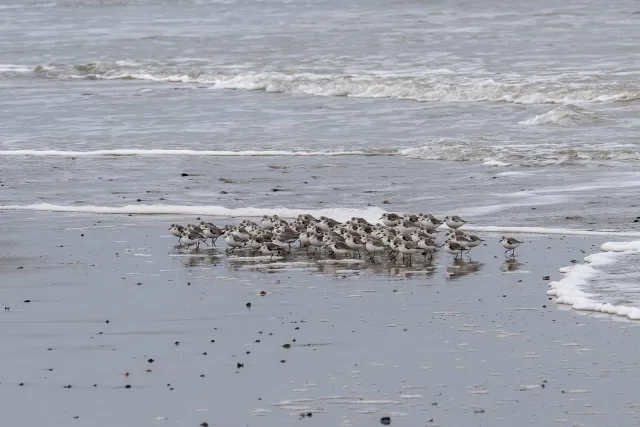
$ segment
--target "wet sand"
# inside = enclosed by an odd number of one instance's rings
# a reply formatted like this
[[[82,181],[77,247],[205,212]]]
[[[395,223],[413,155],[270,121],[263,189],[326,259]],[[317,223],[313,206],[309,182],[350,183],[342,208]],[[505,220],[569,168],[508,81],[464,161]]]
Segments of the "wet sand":
[[[380,417],[391,416],[392,425],[419,426],[603,425],[614,426],[637,425],[639,412],[634,395],[638,372],[633,331],[637,324],[603,315],[583,315],[556,305],[546,296],[547,282],[543,277],[559,278],[558,268],[598,250],[603,238],[520,236],[527,242],[516,251],[516,261],[507,259],[495,233],[458,266],[444,252],[430,265],[416,258],[412,267],[388,264],[315,262],[302,255],[270,264],[229,257],[220,249],[195,252],[174,249],[177,239],[167,233],[168,224],[196,219],[171,217],[90,216],[42,213],[26,219],[24,213],[1,212],[0,285],[1,341],[0,394],[3,424],[18,426],[87,426],[228,425],[271,426],[302,424],[322,426],[380,426]]]

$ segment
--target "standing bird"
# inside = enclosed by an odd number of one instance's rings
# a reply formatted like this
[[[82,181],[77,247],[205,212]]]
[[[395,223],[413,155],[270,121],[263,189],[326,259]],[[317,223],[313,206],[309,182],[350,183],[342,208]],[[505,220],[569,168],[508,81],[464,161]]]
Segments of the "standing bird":
[[[458,216],[455,215],[450,217],[448,216],[445,217],[445,221],[448,227],[454,229],[454,230],[459,228],[464,225],[467,222]]]
[[[458,258],[459,254],[461,259],[462,257],[462,253],[467,250],[467,247],[465,247],[456,242],[448,241],[444,246],[445,251],[450,254],[455,256],[454,260]]]
[[[515,238],[502,236],[500,240],[500,244],[505,248],[506,248],[505,255],[510,249],[512,252],[512,256],[516,255],[515,254],[515,248],[517,248],[523,242],[519,241]]]
[[[170,232],[173,236],[178,237],[178,242],[180,242],[180,238],[181,238],[185,229],[183,226],[176,224],[171,224],[171,225],[169,229]]]

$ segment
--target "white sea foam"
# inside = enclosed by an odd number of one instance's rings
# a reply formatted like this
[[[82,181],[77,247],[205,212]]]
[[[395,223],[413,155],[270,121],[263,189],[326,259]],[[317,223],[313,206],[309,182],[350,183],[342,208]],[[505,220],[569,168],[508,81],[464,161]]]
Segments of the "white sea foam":
[[[217,217],[236,217],[259,218],[265,215],[277,215],[283,218],[294,218],[301,214],[308,213],[316,217],[327,216],[341,222],[349,220],[353,217],[361,217],[372,223],[380,223],[381,214],[388,212],[378,207],[354,208],[339,208],[311,209],[279,207],[267,208],[249,207],[233,208],[211,205],[194,206],[184,205],[147,205],[141,204],[120,206],[63,205],[41,203],[26,205],[0,205],[0,210],[41,211],[78,213],[101,214],[173,215],[199,215]],[[464,230],[491,233],[505,233],[528,234],[557,235],[636,237],[640,237],[640,232],[630,232],[611,230],[592,230],[538,227],[483,226],[465,223]],[[446,225],[442,225],[442,229],[447,229]],[[436,212],[436,216],[443,216]],[[402,215],[404,212],[395,212]]]
[[[381,147],[374,147],[361,150],[322,150],[304,151],[282,150],[237,150],[154,149],[124,148],[82,151],[74,150],[0,150],[0,157],[26,157],[30,156],[51,157],[84,157],[135,156],[148,157],[181,156],[238,157],[246,156],[257,157],[307,157],[338,156],[402,156],[415,159],[482,162],[485,166],[504,167],[517,163],[528,165],[542,165],[576,161],[601,160],[610,160],[629,161],[640,160],[640,150],[634,145],[600,144],[596,147],[588,146],[570,146],[566,144],[505,145],[499,139],[482,137],[454,139],[439,139],[424,145],[397,150]]]
[[[466,162],[482,162],[488,166],[504,166],[516,163],[527,165],[542,165],[559,164],[578,161],[640,161],[640,151],[637,144],[602,143],[595,145],[587,143],[548,143],[512,144],[506,135],[480,135],[478,136],[467,136],[456,138],[440,138],[429,141],[422,145],[400,149],[397,154],[414,159],[455,161]]]
[[[640,241],[631,241],[629,242],[607,242],[601,245],[601,250],[607,252],[617,252],[636,251],[640,251]]]
[[[483,163],[483,165],[487,166],[500,167],[506,167],[511,166],[511,163],[509,163],[493,159],[486,159]]]
[[[382,214],[387,211],[376,207],[370,207],[362,209],[350,208],[304,209],[294,209],[282,207],[272,208],[256,208],[252,207],[240,208],[228,208],[220,206],[192,206],[170,205],[144,205],[110,206],[70,206],[41,203],[29,205],[0,205],[0,210],[20,210],[104,214],[170,214],[205,215],[223,217],[255,217],[259,218],[265,215],[277,215],[284,218],[294,218],[301,214],[309,213],[317,217],[326,216],[342,222],[349,220],[355,216],[364,218],[370,222],[378,222]]]
[[[115,62],[97,62],[88,64],[48,67],[36,66],[33,71],[58,78],[146,80],[150,81],[205,85],[214,89],[255,90],[283,93],[294,93],[321,96],[345,96],[375,98],[391,98],[430,102],[472,102],[487,101],[525,104],[556,103],[604,102],[640,99],[640,92],[637,87],[615,86],[592,83],[559,84],[546,78],[535,81],[514,81],[510,79],[502,81],[473,76],[464,76],[434,70],[428,73],[400,74],[378,73],[344,74],[295,73],[236,70],[222,70],[218,72],[188,62],[181,65],[164,66],[160,64],[146,65],[125,65]]]
[[[536,116],[531,119],[520,122],[520,124],[529,125],[542,125],[547,124],[565,126],[574,126],[598,123],[604,121],[596,113],[584,108],[579,107],[571,104],[566,104],[555,108],[549,112]]]
[[[22,65],[10,64],[0,64],[0,74],[5,73],[9,74],[24,73],[29,73],[33,71],[34,70],[30,67]]]
[[[608,242],[603,244],[601,248],[603,252],[590,255],[584,258],[584,264],[572,265],[559,270],[565,275],[561,280],[550,282],[547,294],[556,297],[557,304],[566,304],[577,310],[611,314],[625,317],[632,320],[640,320],[640,288],[637,280],[640,275],[639,263],[640,259],[640,240],[630,242]]]
[[[234,151],[206,150],[197,150],[139,149],[111,149],[107,150],[82,151],[60,150],[0,150],[0,157],[5,156],[51,156],[74,157],[101,156],[203,156],[222,157],[245,156],[337,156],[362,155],[385,155],[394,154],[396,151],[375,150],[367,151],[363,150],[347,151],[299,151],[277,150],[256,150]]]

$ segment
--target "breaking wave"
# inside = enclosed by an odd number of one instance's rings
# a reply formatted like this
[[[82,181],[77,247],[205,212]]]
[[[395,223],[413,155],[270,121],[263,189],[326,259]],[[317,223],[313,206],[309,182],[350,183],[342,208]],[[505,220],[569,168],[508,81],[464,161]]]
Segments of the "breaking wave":
[[[298,151],[276,150],[255,150],[233,151],[209,150],[194,150],[140,149],[112,149],[108,150],[81,151],[65,150],[0,150],[0,157],[7,156],[30,156],[75,157],[116,156],[193,156],[228,157],[244,156],[257,157],[291,157],[302,156],[306,157],[321,156],[350,156],[361,155],[365,156],[388,155],[396,154],[396,150],[366,150],[344,151]]]
[[[625,317],[632,320],[640,320],[640,287],[639,283],[640,275],[640,241],[604,243],[601,247],[602,252],[589,255],[584,259],[584,263],[566,267],[559,270],[565,275],[561,280],[550,282],[547,294],[556,297],[557,304],[565,304],[575,310],[602,313]]]
[[[574,126],[594,124],[605,121],[604,119],[599,117],[596,113],[580,107],[571,104],[567,104],[555,108],[548,112],[534,117],[534,118],[520,122],[520,124],[529,125],[549,125],[570,126]]]
[[[444,71],[418,75],[340,74],[324,74],[313,72],[253,71],[226,69],[214,69],[196,63],[162,64],[142,64],[131,61],[117,61],[70,65],[42,65],[30,68],[38,76],[55,78],[97,80],[108,79],[137,80],[159,82],[168,82],[198,85],[213,89],[225,89],[302,94],[317,96],[343,96],[373,98],[390,98],[429,102],[478,102],[482,101],[527,104],[542,104],[547,103],[566,104],[586,102],[632,101],[640,99],[640,86],[633,84],[596,82],[584,83],[553,81],[531,81],[507,78],[500,80],[483,77],[463,76]]]

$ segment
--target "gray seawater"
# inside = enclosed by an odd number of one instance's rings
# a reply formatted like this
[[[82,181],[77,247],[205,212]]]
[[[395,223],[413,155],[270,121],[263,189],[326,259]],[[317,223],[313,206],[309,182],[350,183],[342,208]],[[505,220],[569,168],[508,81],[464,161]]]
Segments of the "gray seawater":
[[[640,10],[635,3],[594,1],[579,4],[550,2],[504,2],[336,1],[9,1],[0,6],[0,97],[2,101],[0,151],[0,205],[117,206],[136,204],[200,205],[267,208],[382,207],[386,210],[465,214],[476,224],[553,227],[636,229],[639,151],[637,136],[639,106]],[[178,150],[312,152],[309,157],[162,155],[146,152],[153,149]],[[137,156],[73,156],[75,151],[137,149]],[[58,150],[54,154],[26,152],[16,156],[13,150]],[[325,156],[335,151],[357,151],[363,155]]]

